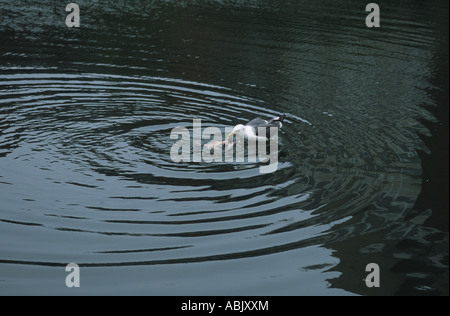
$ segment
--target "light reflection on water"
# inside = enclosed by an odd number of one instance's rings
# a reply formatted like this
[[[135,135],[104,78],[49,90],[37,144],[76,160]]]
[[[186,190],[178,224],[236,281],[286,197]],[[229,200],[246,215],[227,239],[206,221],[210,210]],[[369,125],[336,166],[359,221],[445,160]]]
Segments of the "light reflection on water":
[[[64,28],[64,10],[54,10],[54,4],[41,3],[38,10],[23,10],[21,3],[3,4],[7,23],[3,21],[0,85],[0,240],[0,294],[34,292],[30,282],[38,284],[44,293],[64,293],[65,264],[75,262],[83,268],[83,293],[200,294],[448,294],[448,288],[438,280],[448,269],[448,233],[423,224],[433,215],[430,209],[413,209],[422,187],[422,167],[418,151],[429,152],[420,135],[431,135],[421,120],[437,121],[424,107],[437,104],[429,89],[434,89],[436,23],[417,14],[435,15],[434,7],[395,4],[384,16],[380,30],[368,30],[363,24],[365,11],[351,2],[326,11],[327,3],[313,4],[292,3],[281,6],[273,3],[196,1],[192,4],[160,1],[107,4],[78,2],[83,9],[80,30]],[[288,114],[280,136],[279,167],[274,174],[259,174],[259,163],[229,164],[173,163],[170,158],[170,131],[177,126],[191,126],[193,118],[200,118],[205,126],[223,127],[245,122],[259,115],[267,119],[281,113]],[[369,261],[381,264],[385,287],[370,290],[364,286],[365,266]]]

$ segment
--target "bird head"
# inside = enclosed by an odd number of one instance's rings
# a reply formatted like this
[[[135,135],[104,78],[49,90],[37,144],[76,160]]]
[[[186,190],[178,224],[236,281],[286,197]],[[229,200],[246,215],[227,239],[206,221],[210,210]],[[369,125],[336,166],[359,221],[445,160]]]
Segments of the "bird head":
[[[233,129],[233,130],[229,135],[228,133],[227,139],[232,136],[235,135],[243,135],[244,133],[245,126],[241,124],[236,125]]]

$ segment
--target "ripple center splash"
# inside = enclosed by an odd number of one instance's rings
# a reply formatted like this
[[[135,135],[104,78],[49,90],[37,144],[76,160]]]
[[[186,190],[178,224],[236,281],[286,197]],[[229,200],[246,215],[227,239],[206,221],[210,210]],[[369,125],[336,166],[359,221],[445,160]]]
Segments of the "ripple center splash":
[[[233,127],[229,126],[225,127],[225,138],[221,129],[217,127],[207,127],[202,130],[201,123],[201,119],[193,119],[192,128],[192,136],[190,130],[186,127],[177,127],[173,128],[170,134],[170,139],[176,139],[170,150],[170,156],[172,161],[176,163],[185,162],[204,162],[208,163],[219,162],[239,163],[248,162],[254,162],[269,163],[259,166],[259,173],[272,173],[276,171],[278,167],[278,128],[270,128],[270,138],[262,137],[247,138],[237,133],[233,133]],[[202,145],[202,140],[211,140],[207,143]],[[265,134],[263,130],[262,131],[259,135]],[[269,153],[267,153],[267,147],[269,147]],[[269,140],[269,146],[266,144]]]

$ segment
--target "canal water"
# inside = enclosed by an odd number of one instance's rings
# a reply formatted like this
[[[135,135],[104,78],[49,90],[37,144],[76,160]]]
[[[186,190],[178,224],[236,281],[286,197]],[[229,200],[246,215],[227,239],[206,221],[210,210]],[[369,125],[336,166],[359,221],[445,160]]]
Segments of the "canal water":
[[[365,4],[360,1],[237,1],[204,0],[182,1],[110,1],[78,0],[81,27],[67,28],[65,4],[52,1],[0,1],[0,295],[24,294],[265,295],[448,295],[448,1],[380,1],[380,27],[367,28]],[[247,122],[256,117],[272,118],[283,113],[287,115],[279,135],[278,166],[274,173],[260,173],[261,162],[174,162],[169,153],[176,140],[169,138],[173,128],[182,126],[192,131],[193,119],[200,119],[203,127],[224,128]],[[68,288],[65,281],[69,262],[80,266],[80,288]],[[367,287],[368,263],[379,266],[380,287]]]

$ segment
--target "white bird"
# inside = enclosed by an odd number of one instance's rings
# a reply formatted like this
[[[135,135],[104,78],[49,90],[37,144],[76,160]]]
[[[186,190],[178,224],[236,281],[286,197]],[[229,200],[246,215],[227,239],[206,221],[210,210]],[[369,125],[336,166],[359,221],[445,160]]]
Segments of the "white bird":
[[[247,139],[255,139],[262,138],[267,139],[271,138],[270,128],[273,127],[280,129],[285,118],[285,113],[280,116],[272,119],[268,121],[263,119],[259,117],[252,120],[245,125],[239,124],[234,127],[232,133],[228,134],[227,139],[232,136],[235,135],[242,138]],[[259,134],[260,130],[263,131],[263,134]]]

